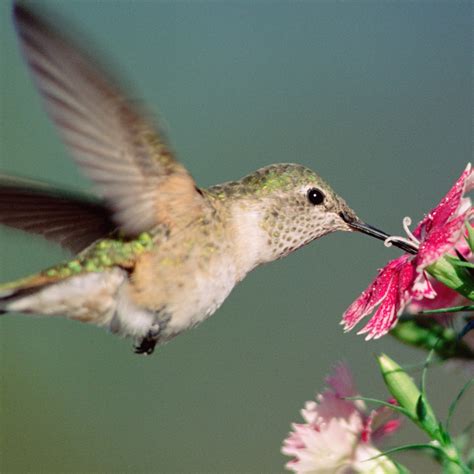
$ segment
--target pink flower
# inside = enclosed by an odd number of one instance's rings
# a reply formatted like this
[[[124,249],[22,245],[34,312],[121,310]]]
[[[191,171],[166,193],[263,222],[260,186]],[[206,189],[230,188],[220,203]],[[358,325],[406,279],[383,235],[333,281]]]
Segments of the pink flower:
[[[362,401],[344,400],[345,397],[357,396],[352,377],[346,366],[340,363],[326,380],[329,388],[317,396],[316,401],[308,401],[301,413],[306,423],[292,425],[293,430],[283,444],[282,453],[294,458],[285,465],[287,469],[299,473],[387,473],[398,472],[394,464],[387,458],[383,456],[370,460],[381,453],[372,443],[395,431],[400,426],[400,421],[392,417],[393,412],[387,407],[375,410],[368,414]]]
[[[412,234],[408,227],[412,223],[409,218],[404,218],[404,227],[409,239],[398,237],[390,237],[385,241],[389,245],[391,241],[403,241],[416,248],[418,252],[413,256],[406,254],[389,262],[367,288],[350,306],[344,314],[341,323],[346,331],[350,330],[362,319],[378,307],[375,313],[366,325],[358,334],[367,334],[366,340],[383,336],[396,324],[398,316],[412,300],[434,299],[438,293],[424,270],[445,254],[453,251],[465,233],[465,222],[472,210],[470,199],[463,196],[474,187],[474,177],[469,163],[465,170],[448,193],[441,201],[418,225]]]
[[[430,299],[426,298],[422,298],[418,300],[413,300],[406,306],[406,312],[410,314],[415,314],[424,311],[450,307],[454,306],[469,305],[471,301],[459,293],[452,289],[446,286],[429,275],[427,276],[436,294],[435,298]],[[456,251],[460,253],[466,260],[473,261],[473,256],[465,239],[460,239],[458,244],[456,246]],[[444,321],[447,313],[443,313],[440,315],[432,315],[437,319]],[[448,315],[449,321],[452,321],[452,317]]]
[[[428,276],[436,293],[435,299],[428,299],[424,298],[418,301],[416,300],[411,301],[406,308],[406,313],[415,315],[420,312],[424,311],[457,306],[464,306],[471,305],[472,301],[434,279],[430,276]],[[461,369],[470,377],[474,376],[474,361],[469,358],[453,358],[448,361],[447,368],[452,369]],[[469,262],[474,263],[474,257],[466,241],[461,239],[455,249]],[[453,326],[453,317],[452,313],[437,313],[430,316],[437,322],[445,326]],[[462,337],[462,342],[474,353],[474,332],[472,329]]]

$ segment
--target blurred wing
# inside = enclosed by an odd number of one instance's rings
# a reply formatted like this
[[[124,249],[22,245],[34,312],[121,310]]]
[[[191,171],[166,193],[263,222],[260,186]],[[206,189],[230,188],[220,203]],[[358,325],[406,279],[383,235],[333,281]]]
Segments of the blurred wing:
[[[99,203],[80,196],[66,193],[34,182],[1,176],[0,181],[0,223],[20,230],[40,235],[59,244],[74,253],[79,252],[97,240],[105,237],[113,232],[115,225],[110,218],[110,212]]]
[[[69,150],[88,177],[94,181],[99,192],[111,207],[114,219],[125,232],[133,235],[149,230],[160,222],[172,226],[198,211],[203,202],[192,178],[185,168],[174,159],[163,138],[149,121],[127,99],[109,77],[86,55],[45,22],[23,6],[15,4],[14,17],[24,53],[36,83],[46,103],[48,110]]]

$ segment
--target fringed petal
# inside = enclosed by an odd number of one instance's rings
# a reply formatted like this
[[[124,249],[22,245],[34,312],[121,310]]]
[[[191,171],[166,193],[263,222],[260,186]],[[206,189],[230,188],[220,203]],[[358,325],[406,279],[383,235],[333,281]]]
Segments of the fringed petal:
[[[386,298],[389,288],[394,276],[399,270],[409,259],[408,255],[404,255],[391,261],[380,271],[378,275],[362,294],[359,298],[354,301],[349,307],[344,314],[341,322],[344,326],[345,331],[351,330],[359,321],[372,312],[374,308]]]
[[[419,224],[415,229],[414,234],[417,239],[422,240],[430,233],[432,229],[444,226],[451,217],[455,216],[461,205],[461,201],[464,193],[469,191],[473,188],[474,179],[471,168],[471,164],[469,163],[454,185],[440,202]]]

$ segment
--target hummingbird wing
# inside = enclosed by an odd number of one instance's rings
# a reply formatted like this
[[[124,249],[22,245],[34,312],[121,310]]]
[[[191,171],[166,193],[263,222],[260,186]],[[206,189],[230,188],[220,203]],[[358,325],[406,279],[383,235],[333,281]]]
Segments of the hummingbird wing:
[[[114,220],[126,234],[133,235],[150,230],[159,223],[172,227],[196,217],[204,205],[204,200],[190,174],[173,156],[162,134],[142,111],[126,97],[119,87],[94,61],[45,21],[23,6],[16,4],[14,8],[14,18],[23,51],[37,86],[46,103],[47,109],[75,160],[86,174],[95,184],[99,193],[111,208]]]
[[[20,230],[40,235],[59,244],[74,253],[79,252],[97,240],[111,233],[116,226],[111,220],[109,210],[100,203],[83,196],[61,191],[38,182],[5,176],[0,176],[0,223]]]

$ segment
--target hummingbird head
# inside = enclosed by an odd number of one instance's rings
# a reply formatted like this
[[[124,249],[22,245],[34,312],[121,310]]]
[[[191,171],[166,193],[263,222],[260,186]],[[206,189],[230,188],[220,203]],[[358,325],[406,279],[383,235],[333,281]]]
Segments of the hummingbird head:
[[[258,182],[256,193],[260,195],[262,205],[261,209],[260,226],[266,235],[267,243],[271,250],[271,259],[283,257],[314,240],[334,231],[350,231],[354,230],[348,222],[358,221],[356,214],[346,203],[320,176],[313,171],[301,165],[293,164],[280,164],[266,167],[243,179],[242,182]]]
[[[301,165],[295,164],[275,164],[260,169],[240,180],[215,186],[207,190],[215,197],[231,205],[235,232],[238,241],[243,242],[243,254],[254,255],[256,264],[281,258],[316,239],[335,231],[359,231],[384,241],[389,235],[361,221],[354,212],[338,194],[315,172]],[[408,252],[414,249],[403,248]]]

